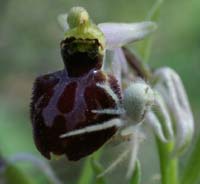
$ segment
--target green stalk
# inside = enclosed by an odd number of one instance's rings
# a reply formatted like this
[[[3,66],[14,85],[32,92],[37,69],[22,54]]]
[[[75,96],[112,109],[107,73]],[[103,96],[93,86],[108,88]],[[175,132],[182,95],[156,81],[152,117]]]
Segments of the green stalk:
[[[93,168],[92,167],[91,163],[91,159],[97,160],[98,161],[100,159],[102,151],[102,149],[100,149],[100,150],[96,152],[91,156],[86,159],[84,164],[80,175],[79,180],[77,183],[78,184],[89,184],[91,183],[94,176]]]
[[[162,184],[179,184],[178,171],[178,158],[176,157],[172,157],[172,154],[171,154],[173,150],[174,144],[173,142],[167,143],[165,143],[161,142],[157,137],[156,139],[157,145],[159,157],[160,163],[161,181]]]
[[[199,182],[200,180],[200,173],[199,175],[200,167],[200,134],[199,134],[197,139],[195,143],[194,141],[194,145],[195,145],[187,162],[186,163],[186,164],[183,171],[181,180],[181,184],[195,184]]]
[[[85,161],[85,162],[82,169],[81,174],[79,178],[78,184],[82,184],[86,183],[90,184],[92,180],[93,174],[90,162],[90,158],[88,157]]]

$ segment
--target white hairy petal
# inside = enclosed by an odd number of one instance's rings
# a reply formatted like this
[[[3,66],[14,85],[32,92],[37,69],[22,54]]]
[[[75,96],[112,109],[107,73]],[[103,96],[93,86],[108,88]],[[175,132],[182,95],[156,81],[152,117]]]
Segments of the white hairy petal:
[[[157,70],[155,73],[156,78],[160,81],[158,83],[156,86],[157,90],[161,93],[172,115],[175,122],[176,136],[175,152],[178,153],[182,152],[187,146],[190,142],[192,138],[194,130],[194,122],[193,117],[188,100],[184,87],[180,78],[177,73],[173,70],[169,68],[164,68]]]
[[[68,14],[67,13],[65,14],[61,14],[57,17],[58,21],[59,24],[64,31],[67,31],[69,28],[69,24],[68,26],[67,20]]]
[[[121,72],[125,74],[129,73],[128,72],[128,68],[127,61],[126,59],[123,51],[122,48],[117,48],[113,50],[113,55],[112,62],[113,64],[111,65],[114,65],[113,68],[114,71],[115,69],[115,65],[119,64],[120,66],[121,64]]]
[[[142,39],[154,31],[157,27],[156,23],[149,21],[145,21],[147,22],[135,23],[102,23],[97,26],[100,28],[100,29],[104,34],[106,38],[106,49],[111,49],[118,48],[129,43]]]

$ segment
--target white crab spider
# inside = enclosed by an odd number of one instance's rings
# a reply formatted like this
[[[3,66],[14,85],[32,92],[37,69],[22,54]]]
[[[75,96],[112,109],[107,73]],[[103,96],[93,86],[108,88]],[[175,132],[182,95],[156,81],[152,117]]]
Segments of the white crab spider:
[[[136,82],[130,85],[124,92],[123,107],[118,106],[120,107],[117,109],[110,109],[96,110],[92,110],[93,113],[106,114],[119,115],[126,116],[132,121],[135,123],[143,122],[145,114],[152,105],[153,105],[154,101],[154,93],[150,86],[149,85],[145,83],[140,81],[141,82]],[[117,127],[121,127],[125,125],[125,123],[123,123],[117,118],[108,121],[100,124],[88,126],[87,127],[72,131],[61,135],[60,138],[64,138],[77,135],[98,131],[109,128],[114,126]],[[109,91],[109,86],[103,85],[98,85],[108,92],[106,93],[110,95],[117,104],[119,104],[118,100],[115,95],[110,89]]]
[[[119,155],[119,157],[99,176],[102,176],[114,168],[118,163],[122,161],[124,157],[130,153],[131,155],[129,167],[127,177],[130,177],[134,169],[135,161],[136,161],[139,144],[140,140],[139,137],[142,137],[140,132],[138,130],[138,123],[141,123],[144,119],[145,115],[149,108],[153,105],[154,101],[154,93],[150,86],[143,81],[139,80],[132,84],[124,91],[123,106],[116,109],[112,109],[94,110],[91,112],[102,114],[108,114],[121,115],[122,119],[116,118],[97,125],[93,125],[77,130],[72,131],[61,135],[60,138],[64,138],[99,131],[113,127],[119,128],[119,130],[115,136],[123,140],[128,138],[130,144],[129,148]],[[119,104],[118,99],[109,88],[106,84],[99,84],[98,86],[106,90],[109,95],[116,101],[116,104]]]

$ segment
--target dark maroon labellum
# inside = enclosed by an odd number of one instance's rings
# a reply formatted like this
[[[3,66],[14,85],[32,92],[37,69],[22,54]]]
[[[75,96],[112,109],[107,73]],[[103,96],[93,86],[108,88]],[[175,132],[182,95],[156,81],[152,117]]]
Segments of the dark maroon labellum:
[[[86,52],[78,52],[69,44],[73,41],[73,37],[69,42],[69,43],[65,40],[61,42],[61,51],[65,65],[65,69],[57,72],[39,76],[35,81],[33,89],[33,95],[31,105],[31,117],[33,128],[35,142],[38,149],[44,156],[50,159],[50,153],[53,153],[57,155],[66,154],[69,160],[77,160],[90,154],[99,148],[109,139],[114,135],[117,129],[115,127],[96,132],[88,133],[66,138],[60,138],[60,135],[75,130],[91,125],[100,124],[118,116],[114,115],[92,113],[92,110],[97,110],[111,108],[117,108],[117,104],[105,89],[98,87],[96,83],[108,84],[121,102],[121,95],[119,86],[116,79],[112,76],[106,74],[100,70],[102,63],[102,56],[98,54],[98,52],[90,50]],[[94,40],[94,48],[98,47],[98,42]],[[69,48],[74,51],[69,52]]]

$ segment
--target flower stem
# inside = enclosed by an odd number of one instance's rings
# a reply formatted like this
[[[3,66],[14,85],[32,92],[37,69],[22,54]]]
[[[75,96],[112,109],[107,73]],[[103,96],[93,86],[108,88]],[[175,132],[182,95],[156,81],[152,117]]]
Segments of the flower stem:
[[[84,165],[83,166],[83,170],[82,168],[81,174],[79,178],[79,181],[76,183],[81,184],[87,184],[85,183],[90,184],[92,181],[93,176],[94,178],[94,174],[93,169],[91,163],[91,157],[88,157],[85,161]],[[102,149],[98,150],[100,151],[95,152],[92,156],[93,159],[97,161],[100,159],[102,153]]]
[[[171,154],[174,146],[173,142],[165,143],[161,142],[157,137],[156,139],[157,145],[160,162],[161,181],[162,184],[179,184],[178,173],[178,158],[176,157],[172,157],[172,155]]]

